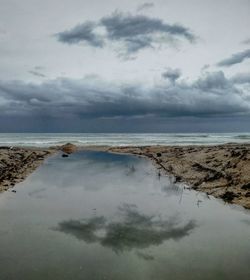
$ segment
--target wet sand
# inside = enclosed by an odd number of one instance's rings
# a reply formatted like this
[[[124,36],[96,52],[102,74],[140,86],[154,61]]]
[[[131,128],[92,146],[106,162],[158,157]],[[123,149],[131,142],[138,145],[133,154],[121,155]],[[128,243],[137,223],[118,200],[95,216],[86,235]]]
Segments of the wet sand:
[[[66,153],[62,156],[66,157],[71,153],[77,150],[98,150],[119,153],[128,153],[146,157],[152,160],[159,170],[159,175],[163,173],[174,176],[176,181],[180,181],[184,182],[197,191],[201,191],[218,198],[220,198],[227,202],[241,205],[246,208],[250,209],[250,144],[230,144],[214,146],[157,146],[135,147],[112,147],[102,146],[76,147],[70,144],[60,147],[55,147],[46,149],[30,148],[18,148],[0,147],[0,192],[7,190],[22,181],[40,165],[44,159],[60,150]]]

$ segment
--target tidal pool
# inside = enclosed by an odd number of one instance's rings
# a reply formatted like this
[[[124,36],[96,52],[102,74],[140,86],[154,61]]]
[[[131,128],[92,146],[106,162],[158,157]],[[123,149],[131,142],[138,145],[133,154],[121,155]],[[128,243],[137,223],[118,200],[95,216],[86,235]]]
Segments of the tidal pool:
[[[146,159],[128,155],[122,155],[100,152],[87,151],[74,153],[67,158],[62,158],[60,154],[50,158],[30,176],[16,187],[17,193],[9,191],[0,195],[0,280],[68,279],[95,280],[104,279],[125,280],[210,279],[250,279],[250,212],[239,207],[226,205],[221,201],[186,188],[184,184],[175,184],[169,176],[158,176],[158,170]]]

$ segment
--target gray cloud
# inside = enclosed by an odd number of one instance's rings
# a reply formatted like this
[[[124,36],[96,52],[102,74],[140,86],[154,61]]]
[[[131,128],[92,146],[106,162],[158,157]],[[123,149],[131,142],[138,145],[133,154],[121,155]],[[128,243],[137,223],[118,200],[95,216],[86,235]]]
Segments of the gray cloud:
[[[176,80],[178,75],[175,76],[175,83],[159,83],[152,86],[137,84],[108,83],[96,78],[87,77],[83,79],[76,80],[67,78],[60,78],[53,80],[46,80],[45,82],[37,84],[33,83],[26,83],[19,81],[0,82],[0,117],[15,116],[29,117],[43,119],[59,119],[63,122],[64,119],[78,120],[80,119],[131,118],[136,118],[152,116],[156,118],[162,117],[166,118],[179,117],[208,117],[227,116],[248,115],[250,111],[250,105],[249,94],[238,88],[231,80],[226,78],[222,72],[215,72],[204,75],[192,83]]]
[[[231,78],[231,81],[236,84],[241,84],[250,83],[250,73],[239,73],[235,75]]]
[[[250,58],[250,49],[247,49],[247,50],[234,54],[230,57],[221,61],[217,64],[218,66],[229,67],[235,64],[236,64],[240,63],[249,58]]]
[[[139,12],[144,10],[149,9],[154,7],[154,3],[150,2],[146,2],[138,6],[137,11]]]
[[[34,68],[27,72],[33,75],[34,76],[41,78],[47,78],[47,75],[44,74],[44,72],[46,69],[45,67],[38,65],[34,67],[32,67]]]
[[[103,47],[104,42],[102,38],[95,33],[94,30],[95,29],[97,25],[93,22],[88,21],[82,24],[80,24],[69,30],[56,34],[56,36],[60,42],[70,44],[77,44],[81,42],[85,42],[94,47]]]
[[[187,28],[179,24],[168,24],[157,18],[152,18],[142,15],[133,15],[116,12],[108,16],[103,18],[98,22],[86,22],[71,29],[63,32],[57,33],[56,36],[60,42],[70,44],[77,44],[81,42],[84,42],[94,47],[103,47],[105,43],[110,43],[112,42],[121,44],[125,50],[124,57],[137,53],[140,50],[147,48],[154,48],[155,46],[166,45],[179,39],[184,39],[192,43],[196,41],[196,36]],[[97,30],[99,26],[105,29],[106,33],[105,35],[99,35]]]
[[[194,41],[195,37],[187,28],[177,24],[171,25],[164,23],[162,20],[154,18],[150,18],[146,16],[142,15],[135,15],[137,16],[129,15],[125,15],[121,13],[113,13],[111,16],[103,18],[101,21],[106,28],[107,29],[109,38],[115,40],[119,40],[125,38],[130,38],[143,35],[152,34],[157,32],[164,33],[171,35],[183,37],[190,41]]]
[[[247,39],[241,42],[244,44],[250,44],[250,38]]]
[[[38,71],[34,70],[30,70],[29,73],[35,76],[43,78],[46,78],[46,75]]]
[[[174,83],[181,75],[181,73],[180,69],[172,69],[170,68],[162,74],[162,77],[169,80],[170,81]]]
[[[0,28],[0,36],[6,35],[7,31],[1,27]]]
[[[209,64],[205,64],[201,69],[202,72],[207,70],[210,66]]]

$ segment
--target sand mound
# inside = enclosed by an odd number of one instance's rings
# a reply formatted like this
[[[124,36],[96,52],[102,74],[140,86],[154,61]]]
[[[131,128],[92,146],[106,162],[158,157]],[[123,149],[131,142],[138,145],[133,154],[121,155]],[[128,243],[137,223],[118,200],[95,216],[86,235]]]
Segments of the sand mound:
[[[77,146],[73,144],[69,143],[66,144],[61,147],[61,150],[65,153],[70,154],[76,151],[77,151]]]

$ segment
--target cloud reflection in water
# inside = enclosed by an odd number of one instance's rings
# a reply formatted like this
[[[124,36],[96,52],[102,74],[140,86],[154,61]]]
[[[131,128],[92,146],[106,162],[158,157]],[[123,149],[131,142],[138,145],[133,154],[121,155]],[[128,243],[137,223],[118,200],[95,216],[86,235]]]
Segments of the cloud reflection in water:
[[[121,217],[121,221],[115,221],[109,222],[104,216],[94,217],[84,220],[73,220],[63,221],[58,224],[57,230],[67,234],[73,235],[74,237],[87,243],[98,243],[105,247],[110,248],[116,252],[128,251],[134,249],[144,249],[154,245],[160,245],[165,241],[170,239],[177,240],[189,235],[193,229],[197,226],[194,220],[190,220],[182,226],[176,215],[166,220],[161,219],[161,217],[154,215],[150,216],[140,213],[135,205],[125,204],[118,208]]]

